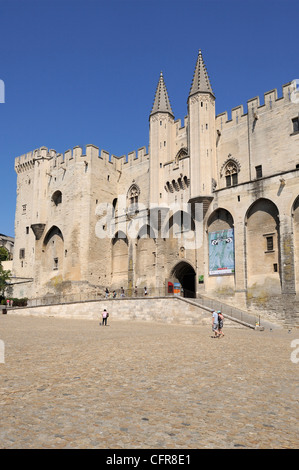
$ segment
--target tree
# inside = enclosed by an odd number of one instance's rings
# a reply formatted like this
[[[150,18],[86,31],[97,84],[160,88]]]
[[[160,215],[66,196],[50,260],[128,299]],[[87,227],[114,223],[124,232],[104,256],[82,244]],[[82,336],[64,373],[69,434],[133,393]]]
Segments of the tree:
[[[1,261],[5,261],[9,260],[9,253],[7,249],[3,246],[0,246],[0,263]]]
[[[0,261],[0,296],[4,297],[5,291],[7,287],[7,281],[10,277],[11,273],[9,270],[4,270]]]

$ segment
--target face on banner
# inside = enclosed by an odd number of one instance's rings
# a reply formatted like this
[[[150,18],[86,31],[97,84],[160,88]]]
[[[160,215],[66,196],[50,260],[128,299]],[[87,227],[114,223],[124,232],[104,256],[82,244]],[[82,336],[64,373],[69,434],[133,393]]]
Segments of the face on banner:
[[[217,275],[230,274],[234,273],[235,268],[234,253],[234,229],[228,229],[209,233],[209,275]]]

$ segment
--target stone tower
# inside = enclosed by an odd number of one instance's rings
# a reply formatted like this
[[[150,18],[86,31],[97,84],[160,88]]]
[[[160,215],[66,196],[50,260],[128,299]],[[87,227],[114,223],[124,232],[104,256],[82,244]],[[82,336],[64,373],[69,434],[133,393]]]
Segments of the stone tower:
[[[213,182],[216,178],[215,161],[216,148],[215,125],[215,97],[213,93],[207,71],[202,56],[201,49],[199,51],[192,83],[188,99],[189,131],[189,146],[190,164],[191,186],[191,199],[199,196],[208,197],[212,195],[212,186]]]
[[[163,166],[172,159],[173,149],[172,149],[174,138],[173,140],[174,117],[171,107],[162,72],[161,72],[155,96],[153,107],[149,118],[150,122],[149,150],[150,160],[150,203],[160,204],[163,200],[164,188],[164,181]]]

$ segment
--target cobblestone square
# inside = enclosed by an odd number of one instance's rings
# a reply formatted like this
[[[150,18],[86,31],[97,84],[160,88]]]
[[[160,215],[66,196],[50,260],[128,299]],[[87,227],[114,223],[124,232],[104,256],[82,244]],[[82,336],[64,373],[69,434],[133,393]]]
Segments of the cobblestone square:
[[[278,329],[259,331],[236,327],[224,328],[225,337],[212,340],[210,326],[191,326],[146,322],[124,321],[109,319],[107,327],[100,326],[97,320],[78,320],[49,317],[25,317],[9,315],[0,315],[0,338],[4,344],[4,363],[0,363],[1,388],[0,445],[1,449],[85,449],[89,448],[110,449],[129,449],[280,448],[298,448],[298,380],[299,364],[291,360],[291,342],[299,336],[299,330]]]

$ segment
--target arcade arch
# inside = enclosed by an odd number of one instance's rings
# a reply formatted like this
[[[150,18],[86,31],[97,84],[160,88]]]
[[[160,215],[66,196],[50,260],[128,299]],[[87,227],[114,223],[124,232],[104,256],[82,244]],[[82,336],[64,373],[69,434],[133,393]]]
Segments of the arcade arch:
[[[296,292],[298,293],[299,291],[299,195],[294,202],[292,209],[293,234],[294,255],[295,277]]]
[[[280,274],[280,250],[279,227],[279,213],[277,207],[271,200],[262,198],[252,204],[248,210],[245,218],[246,234],[246,251],[247,273],[247,285],[249,288],[255,286],[267,285],[267,291],[270,289],[277,294],[281,293]]]
[[[177,263],[171,271],[170,277],[177,280],[181,285],[183,289],[183,296],[187,297],[196,298],[196,284],[195,282],[196,274],[194,269],[190,263],[184,260]]]
[[[136,250],[135,278],[136,280],[135,284],[138,286],[142,285],[146,285],[150,287],[149,279],[154,278],[154,273],[156,262],[156,244],[155,235],[153,229],[148,225],[144,225],[140,230],[137,237]]]
[[[60,270],[61,271],[63,267],[64,251],[64,239],[61,230],[56,226],[52,226],[47,233],[45,237],[43,242],[42,253],[43,253],[42,260],[42,267],[44,271],[48,272]]]
[[[124,232],[118,231],[112,240],[112,284],[116,287],[126,287],[128,276],[128,241],[127,237]]]
[[[209,274],[211,277],[215,276],[234,275],[235,271],[235,254],[234,231],[234,221],[230,212],[223,208],[218,208],[209,217],[207,225],[209,252]],[[230,276],[230,280],[226,278],[221,280],[227,287],[234,288],[234,277]],[[215,289],[216,286],[213,280],[211,280]]]

